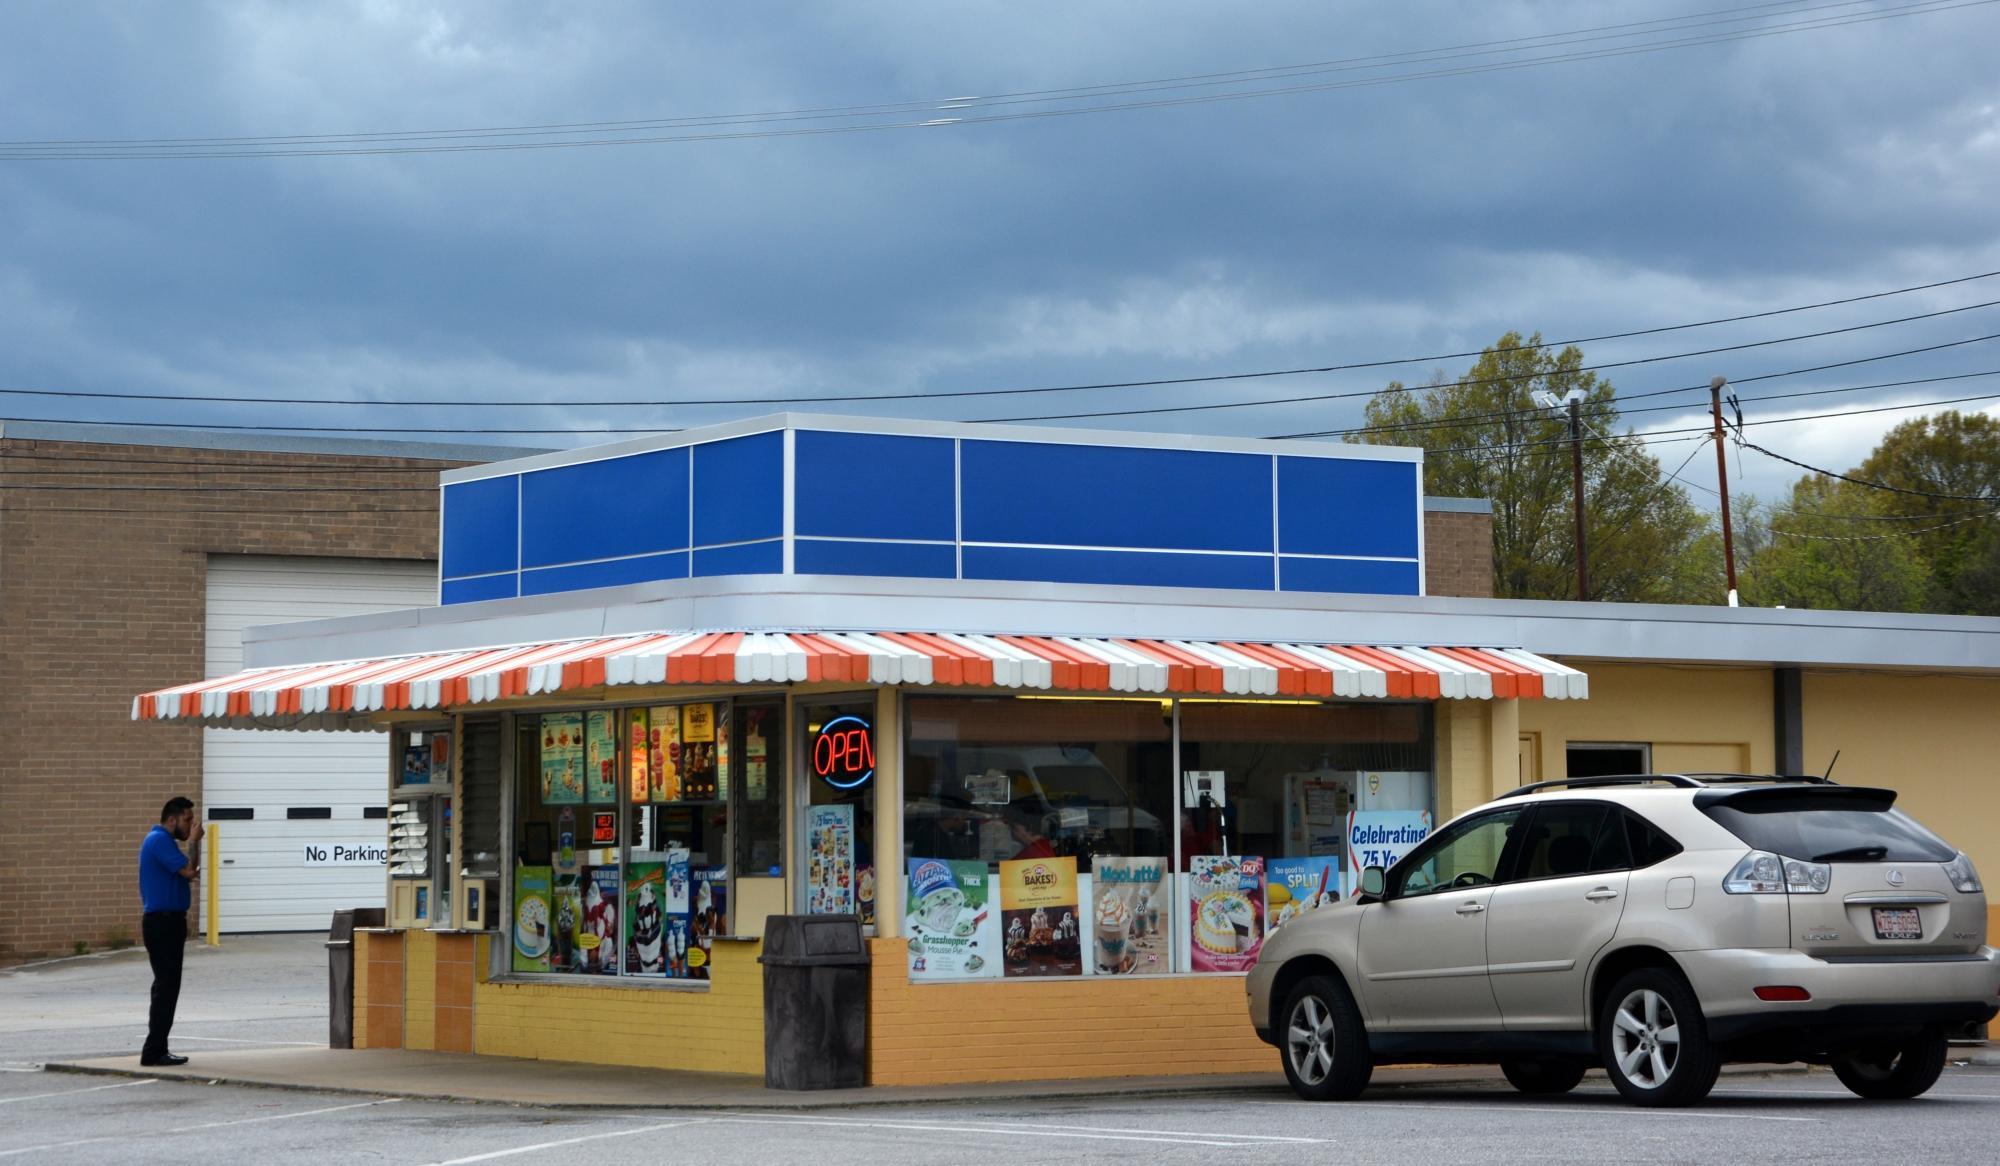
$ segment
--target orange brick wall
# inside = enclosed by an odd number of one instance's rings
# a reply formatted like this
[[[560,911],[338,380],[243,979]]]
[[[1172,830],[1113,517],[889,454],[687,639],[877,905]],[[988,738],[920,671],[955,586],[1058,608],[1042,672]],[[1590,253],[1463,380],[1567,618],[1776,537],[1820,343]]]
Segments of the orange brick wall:
[[[476,945],[474,936],[465,934],[445,934],[436,937],[434,1046],[438,1051],[469,1053],[473,1051],[473,1003]]]
[[[870,1085],[886,1085],[1273,1071],[1279,1069],[1278,1053],[1257,1039],[1248,1020],[1243,980],[1236,977],[1109,977],[918,984],[908,982],[906,941],[899,939],[871,940],[872,982],[868,1061]]]
[[[399,933],[357,933],[357,980],[366,971],[366,1016],[356,1016],[356,1046],[372,1048],[402,1048],[404,1043],[404,936]]]

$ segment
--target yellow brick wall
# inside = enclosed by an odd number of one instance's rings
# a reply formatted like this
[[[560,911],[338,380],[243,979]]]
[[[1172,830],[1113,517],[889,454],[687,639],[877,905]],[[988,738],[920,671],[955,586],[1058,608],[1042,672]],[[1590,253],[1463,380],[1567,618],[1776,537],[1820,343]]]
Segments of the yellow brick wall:
[[[868,1056],[870,1085],[884,1085],[1277,1071],[1279,1054],[1256,1038],[1248,1019],[1244,983],[1240,977],[1109,977],[918,984],[908,982],[905,939],[870,940],[872,989]]]
[[[412,930],[405,933],[404,997],[405,1015],[404,1048],[428,1050],[435,1048],[436,1014],[436,969],[437,935],[425,930]]]
[[[763,1074],[763,1006],[760,943],[718,942],[714,948],[713,978],[706,992],[618,986],[615,981],[578,985],[479,982],[474,989],[474,1052],[487,1055],[756,1075]],[[475,965],[484,971],[484,944]]]

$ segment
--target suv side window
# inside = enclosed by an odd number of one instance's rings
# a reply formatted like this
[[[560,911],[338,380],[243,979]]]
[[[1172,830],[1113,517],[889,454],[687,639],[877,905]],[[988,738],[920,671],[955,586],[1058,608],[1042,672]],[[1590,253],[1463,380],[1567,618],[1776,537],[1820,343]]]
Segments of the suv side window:
[[[1666,860],[1680,853],[1684,847],[1649,821],[1627,810],[1623,815],[1626,833],[1631,851],[1633,869],[1642,869]]]
[[[1500,882],[1503,862],[1509,859],[1517,825],[1524,816],[1524,809],[1511,808],[1466,820],[1421,846],[1392,869],[1385,889],[1387,898],[1415,897]]]
[[[1604,803],[1561,802],[1538,806],[1523,845],[1517,879],[1559,878],[1621,870],[1628,868],[1627,845],[1618,810]]]

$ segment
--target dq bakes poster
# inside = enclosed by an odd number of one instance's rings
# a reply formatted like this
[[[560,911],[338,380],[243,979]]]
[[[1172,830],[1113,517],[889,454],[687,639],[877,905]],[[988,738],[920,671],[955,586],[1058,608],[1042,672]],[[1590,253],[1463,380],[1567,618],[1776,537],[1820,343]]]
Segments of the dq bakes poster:
[[[1256,856],[1197,856],[1190,858],[1191,968],[1197,972],[1242,972],[1254,965],[1262,940],[1264,859]]]
[[[1081,922],[1078,906],[1076,858],[1071,857],[1003,861],[1000,865],[1003,961],[1005,976],[1081,976]]]

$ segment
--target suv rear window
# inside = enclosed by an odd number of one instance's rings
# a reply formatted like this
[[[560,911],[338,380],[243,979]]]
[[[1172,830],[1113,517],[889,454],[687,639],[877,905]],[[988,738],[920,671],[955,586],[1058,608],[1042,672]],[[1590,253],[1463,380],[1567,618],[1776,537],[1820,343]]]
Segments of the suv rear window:
[[[1814,862],[1950,862],[1958,852],[1924,827],[1891,806],[1887,799],[1803,792],[1759,793],[1755,796],[1730,798],[1702,806],[1702,811],[1754,849]]]

